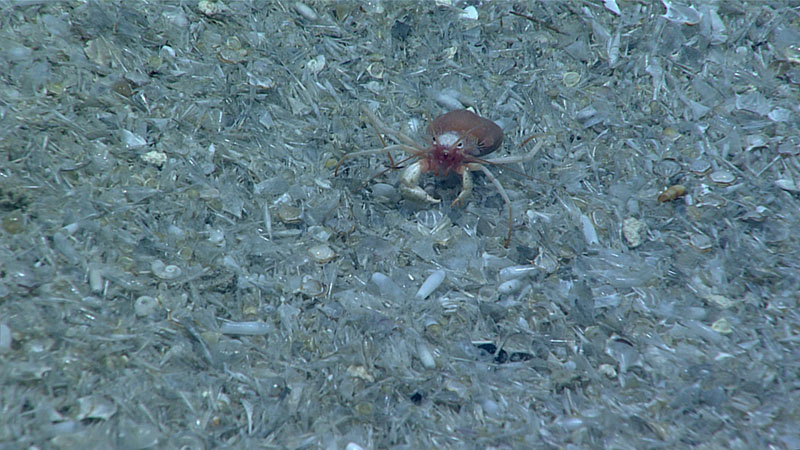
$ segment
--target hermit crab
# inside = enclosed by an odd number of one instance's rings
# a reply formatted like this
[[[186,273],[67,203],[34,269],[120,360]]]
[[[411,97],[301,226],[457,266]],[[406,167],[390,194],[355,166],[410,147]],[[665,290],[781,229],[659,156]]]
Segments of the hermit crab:
[[[354,157],[375,154],[388,153],[399,150],[409,153],[409,157],[397,163],[392,160],[392,168],[411,160],[417,160],[404,169],[401,176],[401,192],[407,198],[433,204],[442,202],[423,190],[418,183],[423,173],[432,172],[438,176],[448,176],[453,173],[462,176],[462,190],[451,205],[456,206],[463,205],[473,189],[472,171],[482,171],[494,185],[503,199],[509,210],[509,227],[505,247],[508,248],[511,238],[513,222],[513,211],[510,199],[502,185],[486,165],[511,164],[527,161],[535,156],[543,144],[539,141],[530,152],[521,155],[487,159],[483,157],[498,149],[503,142],[503,130],[494,122],[467,110],[455,110],[436,117],[429,126],[430,144],[424,148],[403,132],[390,130],[371,110],[362,105],[362,111],[378,133],[392,138],[396,143],[382,148],[351,152],[343,156],[335,167],[334,176],[338,175],[338,170],[346,160]],[[528,143],[529,137],[522,145]]]

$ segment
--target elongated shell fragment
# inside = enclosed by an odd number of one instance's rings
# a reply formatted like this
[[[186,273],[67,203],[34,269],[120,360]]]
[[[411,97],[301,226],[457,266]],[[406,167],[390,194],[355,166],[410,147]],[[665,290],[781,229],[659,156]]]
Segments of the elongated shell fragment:
[[[424,281],[422,285],[416,293],[415,298],[420,299],[424,299],[436,290],[442,283],[445,279],[446,275],[444,270],[440,269],[435,271]]]

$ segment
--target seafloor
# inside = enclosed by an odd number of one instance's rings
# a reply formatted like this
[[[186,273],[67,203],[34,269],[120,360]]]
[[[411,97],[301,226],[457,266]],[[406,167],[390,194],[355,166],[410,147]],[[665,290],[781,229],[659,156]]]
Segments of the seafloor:
[[[796,1],[437,1],[292,2],[286,1],[62,1],[2,0],[0,10],[0,448],[408,448],[800,449],[800,244],[800,4]],[[529,162],[486,166],[504,187],[513,207],[513,236],[507,250],[508,209],[489,177],[477,171],[474,191],[464,207],[450,207],[460,188],[458,178],[424,175],[421,186],[442,203],[428,206],[404,198],[400,186],[402,151],[347,159],[334,177],[335,162],[349,152],[395,144],[396,133],[378,135],[365,110],[424,145],[430,118],[468,106],[505,128],[505,143],[491,158],[538,151]]]

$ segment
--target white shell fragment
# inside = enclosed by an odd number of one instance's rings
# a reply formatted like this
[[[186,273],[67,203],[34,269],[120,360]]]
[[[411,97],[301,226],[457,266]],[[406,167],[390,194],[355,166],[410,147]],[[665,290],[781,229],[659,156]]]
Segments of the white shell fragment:
[[[631,217],[624,219],[622,229],[623,235],[627,243],[630,248],[635,248],[639,246],[643,243],[647,228],[645,223],[638,219]]]
[[[146,317],[152,315],[157,309],[159,304],[157,299],[151,296],[144,295],[137,298],[134,303],[134,312],[137,317]]]
[[[146,139],[126,129],[121,129],[122,139],[123,142],[127,148],[134,148],[141,147],[147,145]]]
[[[621,12],[619,7],[617,4],[616,0],[604,0],[604,4],[605,8],[617,15],[621,15]]]
[[[433,354],[425,343],[420,342],[417,346],[417,351],[419,359],[423,366],[427,369],[434,369],[436,366],[436,362]]]
[[[247,72],[248,82],[249,85],[263,90],[269,90],[274,88],[277,84],[273,79],[267,76],[260,76],[255,74],[251,72]]]
[[[403,289],[393,280],[385,274],[378,272],[374,272],[370,278],[369,284],[373,285],[377,288],[377,292],[382,296],[387,298],[396,299],[404,297]]]
[[[582,214],[580,217],[581,225],[584,237],[588,245],[593,246],[598,245],[599,241],[597,233],[594,225],[591,220],[588,216]]]
[[[775,181],[775,185],[779,188],[788,191],[792,192],[796,192],[800,191],[800,187],[798,185],[794,180],[790,179],[783,178]]]
[[[326,58],[324,55],[320,54],[310,60],[306,63],[306,67],[312,74],[317,74],[323,70],[326,64]]]
[[[579,83],[581,79],[581,75],[577,72],[569,71],[564,73],[562,77],[562,81],[566,87],[574,87]]]
[[[703,175],[709,172],[711,168],[711,164],[707,161],[702,159],[698,159],[690,163],[689,170],[698,175]]]
[[[104,282],[102,271],[98,268],[94,267],[89,270],[89,282],[90,288],[93,293],[97,294],[103,292]]]
[[[282,223],[287,224],[296,224],[302,222],[302,209],[292,205],[285,203],[280,203],[276,208],[276,214],[278,218]]]
[[[499,274],[499,278],[501,281],[505,281],[522,278],[537,271],[539,268],[532,265],[517,265],[506,267],[500,270]]]
[[[308,250],[309,255],[318,263],[326,263],[332,261],[336,256],[335,251],[325,244],[320,244],[310,247]]]
[[[89,419],[94,419],[107,420],[113,416],[117,411],[117,406],[113,401],[101,395],[89,395],[78,399],[78,411],[76,419],[80,420]]]
[[[142,160],[147,163],[157,167],[161,167],[167,162],[168,158],[166,153],[157,151],[154,150],[146,153],[141,156]]]
[[[724,170],[718,170],[711,173],[709,177],[712,181],[719,184],[726,185],[732,184],[735,180],[735,176],[731,172]]]
[[[166,280],[172,280],[178,277],[182,274],[181,268],[175,265],[167,265],[159,259],[155,259],[151,264],[151,270],[156,277]]]
[[[704,234],[693,234],[690,238],[690,244],[697,249],[703,252],[709,251],[712,247],[712,242],[711,238]]]
[[[4,323],[0,323],[0,353],[8,352],[11,348],[12,342],[13,340],[11,331],[9,327]]]
[[[219,1],[202,0],[198,2],[198,8],[202,14],[207,16],[211,16],[219,14],[224,12],[228,10],[227,5],[223,1]]]
[[[715,331],[721,334],[730,334],[733,332],[733,328],[731,324],[728,320],[724,318],[720,318],[711,325],[711,328]]]
[[[500,284],[497,288],[498,293],[502,295],[512,294],[520,290],[523,285],[522,280],[518,279],[511,279]]]
[[[265,322],[257,321],[244,321],[242,322],[226,322],[221,325],[220,330],[221,334],[238,335],[265,335],[270,332],[271,326]]]
[[[269,238],[271,240],[273,239],[272,226],[272,221],[271,216],[268,205],[264,205],[264,222],[266,231]]]
[[[444,270],[440,269],[433,272],[423,283],[415,295],[415,298],[420,299],[424,299],[427,297],[439,287],[445,279],[446,275]]]
[[[313,9],[303,3],[298,1],[294,5],[295,11],[297,11],[301,16],[310,21],[316,21],[318,18],[318,16]]]
[[[384,75],[384,64],[380,62],[373,62],[367,66],[367,73],[374,78],[378,79],[382,79]]]
[[[471,5],[464,8],[464,10],[460,13],[459,17],[462,19],[467,20],[477,20],[479,16],[477,9],[473,6]]]
[[[696,25],[701,21],[702,17],[700,13],[692,6],[686,6],[674,3],[670,1],[662,0],[663,5],[666,7],[666,12],[662,17],[670,21],[687,25]]]
[[[352,377],[361,379],[370,382],[375,382],[374,376],[370,374],[368,370],[362,365],[350,365],[347,369],[347,374]]]

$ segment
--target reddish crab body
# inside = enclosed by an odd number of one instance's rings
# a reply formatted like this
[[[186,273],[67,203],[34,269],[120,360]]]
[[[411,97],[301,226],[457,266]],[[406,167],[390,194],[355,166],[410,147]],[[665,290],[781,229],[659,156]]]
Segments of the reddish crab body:
[[[421,161],[423,171],[433,171],[437,176],[441,174],[448,175],[450,171],[454,170],[459,173],[465,161],[469,161],[471,157],[479,157],[493,152],[502,144],[503,132],[501,128],[493,122],[467,110],[456,110],[444,114],[433,120],[430,126],[430,133],[432,137],[432,147],[427,157],[423,157]]]
[[[345,160],[357,156],[402,150],[412,155],[403,162],[413,158],[419,159],[404,169],[401,178],[401,191],[406,198],[431,203],[438,203],[442,200],[432,197],[419,186],[421,175],[426,172],[433,172],[438,176],[447,176],[452,172],[462,176],[462,190],[452,204],[461,206],[469,196],[473,187],[471,171],[482,171],[495,186],[509,209],[509,229],[505,247],[509,246],[513,222],[513,212],[510,200],[504,188],[493,174],[486,168],[484,164],[506,164],[523,162],[533,157],[541,147],[542,143],[538,142],[532,151],[523,155],[489,159],[482,158],[499,148],[503,140],[503,130],[495,123],[467,110],[458,110],[449,112],[435,118],[430,125],[431,145],[426,148],[419,145],[404,133],[391,130],[367,108],[362,105],[362,110],[379,133],[392,137],[398,144],[378,149],[366,150],[349,153],[340,160],[336,167],[335,174]]]

